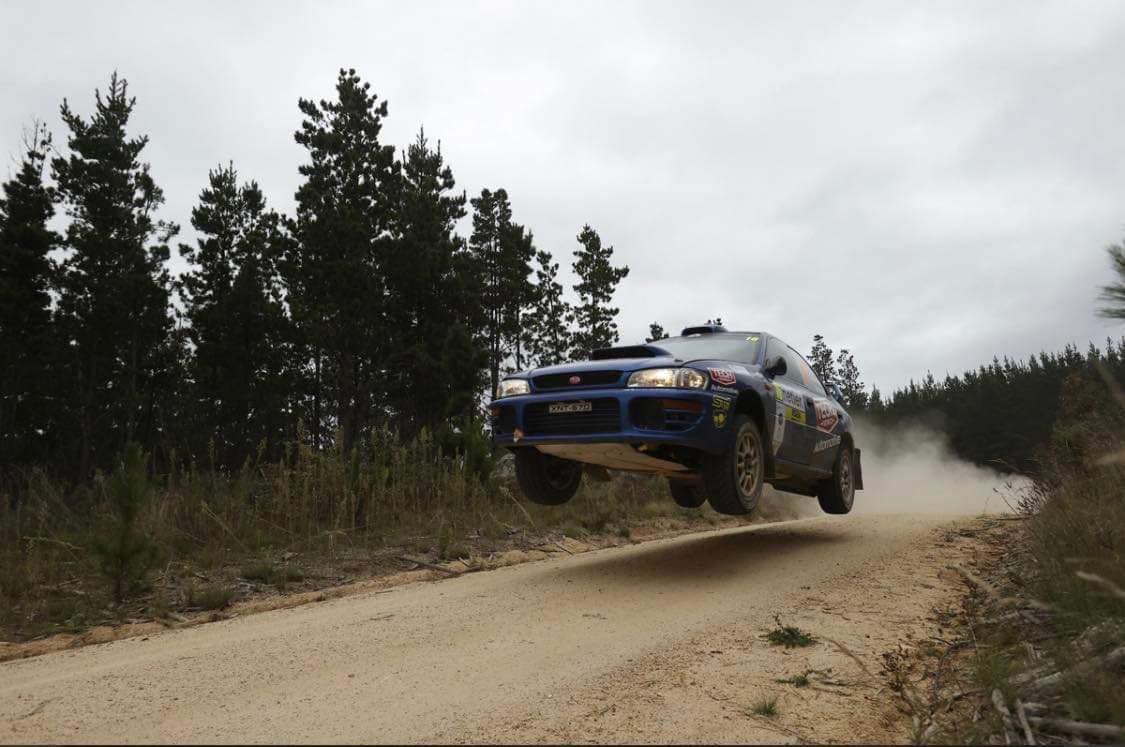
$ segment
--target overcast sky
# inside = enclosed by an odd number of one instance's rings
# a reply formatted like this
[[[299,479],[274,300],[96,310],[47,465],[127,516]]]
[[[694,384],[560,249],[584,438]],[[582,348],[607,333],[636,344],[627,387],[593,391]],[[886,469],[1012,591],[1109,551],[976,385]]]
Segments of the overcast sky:
[[[57,108],[64,96],[84,114],[114,68],[127,78],[137,101],[133,129],[152,138],[145,155],[168,199],[162,216],[186,225],[209,168],[232,159],[244,178],[258,180],[277,209],[291,211],[302,153],[291,137],[300,120],[296,99],[330,97],[339,67],[354,67],[390,105],[385,138],[401,147],[424,125],[428,136],[439,139],[461,189],[507,188],[517,220],[533,230],[537,244],[568,264],[578,231],[588,221],[631,269],[617,296],[623,341],[639,341],[655,319],[671,330],[721,314],[728,327],[769,330],[806,352],[814,332],[854,352],[865,379],[886,391],[930,370],[939,377],[1003,355],[1020,356],[1125,333],[1094,314],[1098,287],[1110,279],[1104,247],[1125,235],[1125,2],[878,2],[858,3],[454,2],[72,3],[3,1],[0,12],[0,149],[14,155],[23,126],[37,116],[64,138]]]

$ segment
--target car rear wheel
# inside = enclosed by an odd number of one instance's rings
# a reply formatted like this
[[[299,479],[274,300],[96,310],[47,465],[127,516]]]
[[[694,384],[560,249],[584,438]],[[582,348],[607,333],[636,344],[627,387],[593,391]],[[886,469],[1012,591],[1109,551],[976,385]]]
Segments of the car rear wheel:
[[[692,509],[701,507],[706,500],[706,494],[701,486],[694,483],[681,480],[669,479],[668,482],[672,497],[676,504],[683,508]]]
[[[704,459],[703,474],[707,498],[712,508],[719,513],[730,515],[743,515],[752,512],[757,504],[763,488],[765,461],[761,432],[753,420],[745,415],[735,415],[730,425],[728,447],[721,455],[709,455]]]
[[[851,448],[846,445],[841,445],[838,450],[832,476],[821,483],[818,492],[818,500],[823,511],[829,514],[846,514],[850,512],[853,506],[855,491],[855,478]]]
[[[545,454],[532,447],[526,447],[515,451],[515,464],[517,480],[522,492],[529,501],[537,504],[555,506],[564,504],[574,496],[580,486],[582,475],[582,465],[576,462]]]

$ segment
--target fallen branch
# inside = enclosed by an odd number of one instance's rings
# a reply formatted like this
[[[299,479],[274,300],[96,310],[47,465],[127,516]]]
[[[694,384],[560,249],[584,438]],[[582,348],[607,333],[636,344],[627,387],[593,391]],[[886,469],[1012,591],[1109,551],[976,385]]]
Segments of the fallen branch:
[[[1001,594],[990,584],[961,566],[954,564],[946,567],[959,573],[968,582],[987,596],[998,606],[1019,606],[1047,612],[1053,612],[1058,611],[1054,606],[1036,599],[1019,599]]]
[[[831,638],[824,636],[820,636],[822,640],[827,641],[837,647],[840,651],[853,660],[870,679],[876,682],[880,681],[870,671],[862,661],[848,648],[839,642]]]
[[[1125,661],[1125,646],[1113,650],[1104,656],[1085,660],[1068,669],[1037,678],[1028,676],[1034,673],[1027,673],[1011,678],[1011,683],[1019,685],[1026,684],[1031,690],[1039,690],[1059,684],[1066,676],[1080,675],[1093,670],[1102,665],[1111,665],[1121,661]]]
[[[1004,732],[1005,744],[1010,745],[1016,741],[1012,719],[1012,715],[1005,702],[1002,694],[999,689],[993,689],[991,696],[992,702],[997,711],[1001,715]]]
[[[428,569],[456,576],[462,575],[462,572],[405,556],[396,556],[400,561],[409,562]]]
[[[1015,701],[1016,712],[1021,726],[1024,732],[1025,740],[1028,745],[1037,745],[1028,720],[1024,705],[1018,697]]]
[[[983,592],[988,596],[998,600],[1000,596],[993,586],[960,565],[952,564],[947,567],[958,573],[973,586]]]
[[[1094,737],[1106,739],[1119,739],[1125,736],[1125,728],[1113,725],[1081,722],[1064,719],[1031,716],[1027,718],[1030,723],[1042,728],[1048,728],[1080,736]]]

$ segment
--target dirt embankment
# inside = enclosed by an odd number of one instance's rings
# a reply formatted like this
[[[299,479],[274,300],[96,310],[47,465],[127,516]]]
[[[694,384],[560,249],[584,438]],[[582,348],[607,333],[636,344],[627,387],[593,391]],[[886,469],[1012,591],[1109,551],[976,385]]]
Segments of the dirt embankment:
[[[903,741],[911,728],[883,672],[884,656],[940,637],[938,611],[962,594],[962,582],[947,566],[965,563],[985,542],[961,521],[933,515],[858,515],[728,529],[542,560],[431,583],[418,583],[13,662],[0,665],[0,740],[7,741],[796,741]],[[779,620],[816,638],[808,647],[785,649],[762,638]]]

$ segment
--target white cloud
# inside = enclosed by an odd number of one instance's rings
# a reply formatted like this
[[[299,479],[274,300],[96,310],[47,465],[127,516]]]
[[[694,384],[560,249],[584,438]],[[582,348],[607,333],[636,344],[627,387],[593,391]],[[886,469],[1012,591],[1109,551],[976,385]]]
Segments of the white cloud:
[[[867,380],[888,389],[928,370],[957,372],[999,355],[1021,356],[1122,331],[1093,316],[1097,287],[1109,274],[1101,247],[1125,234],[1125,141],[1118,132],[1125,111],[1125,7],[1118,2],[888,3],[679,3],[268,3],[95,6],[6,2],[0,10],[1,142],[14,151],[22,125],[35,116],[49,120],[61,140],[56,108],[64,96],[83,112],[114,68],[127,77],[138,100],[134,130],[152,136],[147,156],[169,199],[165,215],[185,225],[209,168],[232,159],[245,178],[258,180],[277,207],[290,210],[302,153],[291,138],[299,122],[296,99],[329,97],[338,67],[355,67],[390,104],[387,140],[405,146],[423,122],[469,193],[504,185],[512,196],[516,219],[532,228],[539,244],[567,262],[583,222],[592,223],[632,269],[619,294],[623,337],[639,340],[654,319],[673,329],[720,313],[730,325],[772,330],[804,349],[815,331],[854,352]]]

